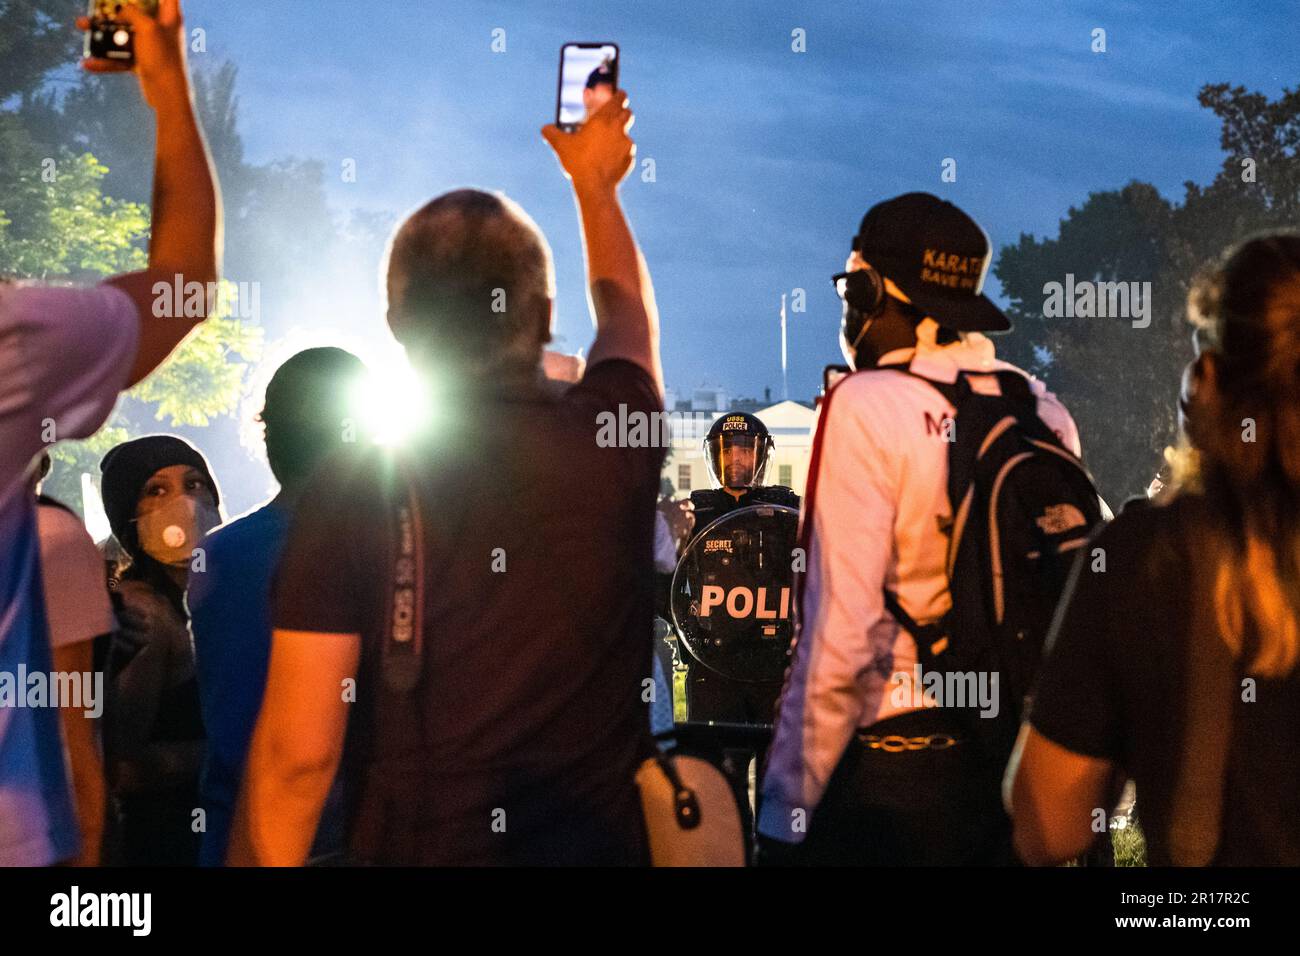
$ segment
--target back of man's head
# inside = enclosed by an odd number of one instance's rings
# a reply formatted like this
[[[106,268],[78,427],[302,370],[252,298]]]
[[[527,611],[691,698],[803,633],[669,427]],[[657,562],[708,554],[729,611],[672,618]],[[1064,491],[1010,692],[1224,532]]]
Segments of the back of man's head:
[[[282,486],[291,488],[309,477],[321,460],[341,446],[348,436],[351,400],[366,371],[365,366],[355,355],[339,348],[326,347],[305,350],[294,355],[279,367],[267,385],[264,409],[260,416],[265,425],[268,461],[273,473]]]
[[[437,198],[411,216],[396,232],[389,248],[387,273],[388,321],[395,337],[406,347],[416,365],[436,364],[473,378],[530,371],[538,367],[544,345],[550,341],[551,310],[554,293],[554,273],[550,249],[538,227],[519,206],[503,195],[460,189]]]

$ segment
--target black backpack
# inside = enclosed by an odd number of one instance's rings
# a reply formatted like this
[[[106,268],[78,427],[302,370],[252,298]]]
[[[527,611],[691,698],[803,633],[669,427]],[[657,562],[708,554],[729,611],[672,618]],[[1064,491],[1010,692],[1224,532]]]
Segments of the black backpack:
[[[991,758],[1001,761],[1009,754],[1033,686],[1048,631],[1073,561],[1103,517],[1100,498],[1083,464],[1038,417],[1036,399],[1025,376],[1012,370],[993,373],[961,373],[953,385],[923,379],[946,396],[957,412],[945,426],[950,432],[948,492],[952,513],[946,564],[952,607],[940,621],[922,627],[903,610],[893,593],[885,592],[887,610],[915,639],[922,671],[944,674],[946,686],[957,686],[948,676],[967,675],[997,675],[997,713],[980,719],[980,708],[968,700],[964,709],[974,740],[985,745]],[[1000,395],[980,384],[996,378]]]

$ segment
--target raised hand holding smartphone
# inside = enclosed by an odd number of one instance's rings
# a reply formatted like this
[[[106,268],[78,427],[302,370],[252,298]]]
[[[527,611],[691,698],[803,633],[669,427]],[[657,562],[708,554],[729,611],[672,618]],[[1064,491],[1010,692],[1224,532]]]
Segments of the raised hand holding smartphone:
[[[634,121],[627,96],[622,90],[615,90],[610,99],[575,132],[567,133],[554,124],[543,127],[542,134],[555,152],[564,171],[579,193],[592,188],[614,190],[631,171],[635,158],[635,145],[629,134]]]
[[[102,73],[134,71],[138,74],[144,96],[155,110],[169,100],[179,96],[189,99],[189,86],[180,0],[92,0],[91,15],[78,20],[77,26],[87,32],[87,56],[82,66],[89,71]],[[116,34],[125,31],[130,35],[130,57],[98,55],[99,47],[94,39],[97,32],[107,34],[112,30],[112,47],[118,50]]]
[[[119,14],[125,6],[134,6],[151,16],[157,16],[159,0],[90,0],[88,17],[89,27],[86,32],[85,56],[89,59],[109,61],[129,65],[134,63],[134,36],[131,27]]]
[[[133,63],[99,57],[82,60],[83,69],[97,73],[136,72],[145,98],[156,114],[156,151],[148,270],[106,280],[131,296],[142,319],[139,346],[129,382],[134,385],[160,365],[192,329],[199,317],[155,314],[157,285],[196,283],[210,292],[219,276],[222,241],[221,210],[215,174],[195,112],[188,74],[180,0],[158,0],[156,18],[133,3],[114,4],[113,17],[132,32]],[[91,31],[91,17],[77,20],[78,29]]]

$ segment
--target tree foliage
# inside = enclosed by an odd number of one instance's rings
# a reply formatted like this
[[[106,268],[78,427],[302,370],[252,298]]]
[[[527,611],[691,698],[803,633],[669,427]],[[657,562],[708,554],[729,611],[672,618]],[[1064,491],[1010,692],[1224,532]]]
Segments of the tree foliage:
[[[228,315],[209,317],[185,342],[171,359],[132,391],[129,395],[153,407],[155,420],[168,422],[170,427],[207,427],[215,417],[230,413],[240,404],[251,363],[260,357],[263,343],[263,329]]]
[[[74,19],[87,8],[83,0],[0,0],[0,22],[5,26],[0,32],[0,105],[15,96],[27,94],[39,86],[49,72],[74,61],[82,37],[73,28]]]
[[[92,154],[35,157],[35,151],[20,149],[0,160],[0,268],[12,277],[77,282],[143,268],[148,260],[141,245],[150,227],[147,207],[103,195],[101,181],[108,171]],[[25,168],[15,168],[9,157],[27,152]],[[0,129],[8,125],[12,117],[0,116]]]
[[[1220,118],[1225,159],[1220,173],[1206,186],[1186,181],[1181,202],[1168,201],[1151,184],[1132,182],[1119,189],[1092,193],[1080,206],[1069,208],[1054,239],[1025,235],[1001,249],[994,270],[1010,301],[1008,312],[1016,329],[998,344],[1003,356],[1044,377],[1073,414],[1080,427],[1085,457],[1108,501],[1116,502],[1142,491],[1158,469],[1163,449],[1176,441],[1175,401],[1181,369],[1192,356],[1190,329],[1184,320],[1186,296],[1195,275],[1235,243],[1261,230],[1296,227],[1300,197],[1300,92],[1287,90],[1275,100],[1222,83],[1203,87],[1198,101]],[[1048,318],[1043,315],[1048,283],[1064,283],[1068,273],[1079,281],[1150,282],[1153,306],[1150,327],[1136,329],[1129,318]]]
[[[146,267],[150,214],[146,204],[152,172],[152,138],[139,132],[152,127],[152,119],[131,77],[87,78],[61,101],[42,85],[53,71],[75,63],[79,37],[70,22],[85,6],[78,0],[0,0],[0,16],[6,27],[0,38],[0,102],[10,101],[12,108],[0,111],[0,275],[52,283],[89,283]],[[81,474],[98,475],[98,461],[109,448],[131,436],[159,429],[151,422],[166,422],[164,427],[205,426],[238,410],[251,364],[261,356],[263,329],[226,313],[209,319],[149,378],[129,393],[104,429],[85,442],[61,443],[51,451],[55,466],[46,490],[75,507],[81,508]],[[89,146],[97,142],[126,167],[115,174]],[[218,131],[234,131],[234,101],[228,98],[226,123]]]

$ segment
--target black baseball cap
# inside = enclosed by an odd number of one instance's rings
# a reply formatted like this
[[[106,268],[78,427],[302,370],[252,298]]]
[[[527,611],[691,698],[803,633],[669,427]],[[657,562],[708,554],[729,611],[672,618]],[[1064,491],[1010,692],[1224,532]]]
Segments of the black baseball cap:
[[[953,331],[1008,331],[1012,326],[1000,309],[981,292],[991,258],[991,246],[985,231],[969,216],[952,203],[927,193],[916,192],[901,195],[873,206],[864,217],[851,247],[877,271],[894,282],[917,309]]]

